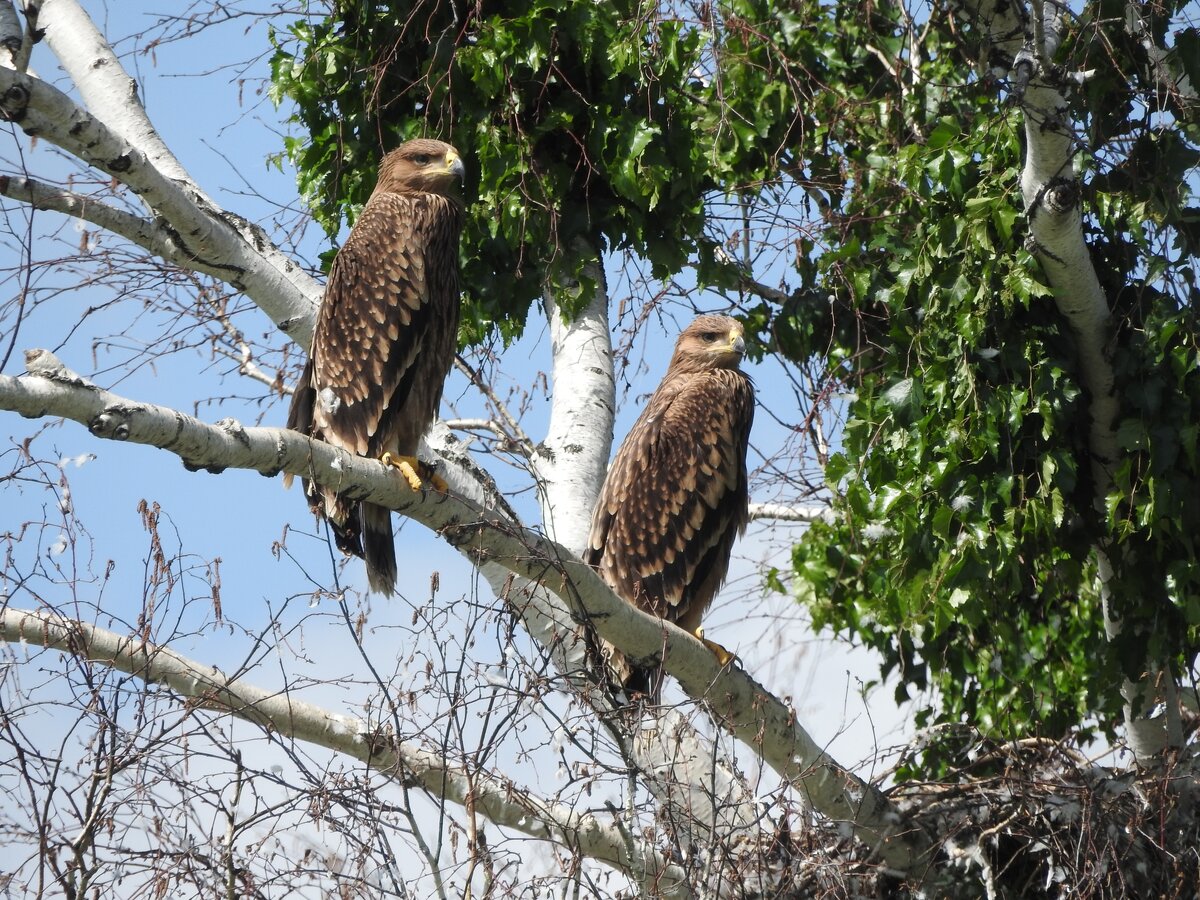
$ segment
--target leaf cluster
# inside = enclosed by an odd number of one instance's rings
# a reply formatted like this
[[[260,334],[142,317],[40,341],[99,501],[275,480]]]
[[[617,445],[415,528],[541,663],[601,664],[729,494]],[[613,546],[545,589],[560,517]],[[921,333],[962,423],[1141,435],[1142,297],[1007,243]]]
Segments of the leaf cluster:
[[[1090,421],[1071,334],[1024,246],[1026,227],[1018,193],[1023,119],[1003,84],[974,79],[971,67],[979,52],[951,21],[924,23],[919,44],[912,40],[916,25],[893,10],[890,30],[877,20],[838,47],[844,69],[831,66],[843,114],[832,120],[825,158],[814,147],[807,158],[833,176],[826,251],[800,262],[829,288],[856,328],[833,333],[852,393],[842,447],[826,471],[842,512],[836,524],[814,526],[794,551],[801,592],[816,621],[878,650],[884,674],[898,675],[898,700],[933,689],[917,720],[927,723],[966,722],[993,736],[1054,735],[1093,720],[1109,731],[1119,721],[1121,677],[1136,677],[1149,656],[1187,672],[1200,641],[1195,546],[1198,478],[1195,423],[1200,410],[1191,196],[1197,158],[1188,106],[1176,97],[1172,118],[1147,115],[1162,79],[1151,84],[1145,49],[1092,9],[1064,49],[1063,71],[1095,66],[1095,82],[1070,91],[1070,120],[1080,124],[1080,155],[1090,179],[1085,219],[1096,267],[1110,296],[1122,455],[1105,510],[1097,509],[1087,437]],[[1115,645],[1105,638],[1092,547],[1109,545],[1118,570],[1112,589],[1126,629]],[[896,79],[862,79],[875,58],[892,54]]]
[[[606,250],[627,249],[650,262],[654,277],[667,278],[698,257],[713,257],[705,232],[704,197],[738,183],[766,178],[772,166],[762,123],[783,117],[790,92],[765,85],[734,114],[714,98],[722,87],[712,78],[714,43],[725,40],[723,26],[709,19],[663,14],[658,5],[634,0],[610,3],[513,0],[470,5],[427,1],[414,4],[344,2],[323,20],[300,20],[275,36],[273,79],[275,99],[292,103],[301,137],[288,138],[286,151],[299,170],[301,191],[332,238],[369,195],[380,153],[413,136],[437,137],[454,143],[467,159],[470,207],[462,258],[466,294],[464,341],[477,341],[497,325],[506,338],[519,333],[530,305],[549,289],[568,315],[592,295],[584,267]],[[738,31],[731,39],[740,48],[753,38]]]

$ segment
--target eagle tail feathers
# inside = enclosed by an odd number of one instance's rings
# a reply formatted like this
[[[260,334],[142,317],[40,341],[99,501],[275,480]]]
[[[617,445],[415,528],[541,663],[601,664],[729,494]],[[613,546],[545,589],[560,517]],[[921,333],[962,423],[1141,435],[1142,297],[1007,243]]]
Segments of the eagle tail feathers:
[[[361,549],[359,553],[365,560],[369,586],[372,591],[388,596],[393,594],[397,578],[397,566],[390,508],[373,504],[363,503],[359,505],[359,536],[361,540]]]

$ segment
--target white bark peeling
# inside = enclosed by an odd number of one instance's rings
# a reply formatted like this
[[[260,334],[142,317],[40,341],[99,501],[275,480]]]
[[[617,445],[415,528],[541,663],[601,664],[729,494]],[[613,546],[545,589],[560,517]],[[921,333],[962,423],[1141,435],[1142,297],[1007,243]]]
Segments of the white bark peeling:
[[[502,510],[490,509],[451,494],[414,493],[385,466],[281,428],[246,428],[230,418],[212,426],[175,410],[132,401],[87,384],[41,350],[27,354],[40,374],[20,377],[0,376],[0,407],[29,417],[62,416],[84,424],[98,437],[156,446],[178,455],[188,466],[216,471],[234,466],[273,476],[282,472],[305,476],[356,498],[387,506],[431,528],[477,564],[494,563],[517,575],[532,580],[559,597],[574,619],[589,619],[599,634],[630,655],[642,656],[666,646],[666,669],[692,698],[705,699],[721,722],[801,793],[813,809],[846,825],[892,869],[911,872],[925,858],[930,845],[877,790],[835,763],[798,724],[795,711],[767,692],[741,669],[720,666],[712,653],[694,637],[619,600],[595,572],[561,546],[519,526]]]
[[[363,719],[333,713],[294,698],[289,692],[266,691],[135,636],[125,636],[50,613],[7,608],[0,611],[0,639],[54,649],[108,665],[153,684],[164,684],[180,696],[200,699],[202,708],[229,714],[282,734],[350,756],[404,785],[417,785],[435,795],[464,806],[469,795],[474,809],[494,823],[540,839],[556,842],[622,871],[663,897],[691,897],[683,872],[654,848],[614,825],[604,824],[593,815],[575,812],[570,806],[540,797],[493,772],[448,765],[443,757],[414,743],[398,740],[386,729]]]

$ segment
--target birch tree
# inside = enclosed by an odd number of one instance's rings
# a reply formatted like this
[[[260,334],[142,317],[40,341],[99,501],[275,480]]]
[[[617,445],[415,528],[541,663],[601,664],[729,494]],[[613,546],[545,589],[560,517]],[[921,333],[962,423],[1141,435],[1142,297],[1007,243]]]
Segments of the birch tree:
[[[295,164],[301,192],[331,242],[367,194],[377,153],[418,132],[451,138],[474,164],[465,259],[463,351],[445,412],[425,440],[450,492],[412,494],[381,466],[274,426],[309,339],[322,276],[303,222],[282,203],[265,228],[197,184],[157,129],[139,68],[149,57],[264,15],[229,3],[159,18],[123,47],[78,0],[0,3],[0,105],[12,135],[1,183],[12,249],[0,407],[14,412],[4,491],[43,498],[41,517],[5,523],[3,739],[10,801],[0,819],[18,856],[6,886],[39,894],[450,896],[620,896],[948,896],[1185,895],[1199,883],[1183,705],[1196,638],[1187,550],[1195,427],[1165,431],[1150,409],[1190,410],[1197,397],[1188,317],[1191,27],[1176,12],[984,4],[917,17],[903,7],[727,5],[510,4],[492,11],[437,3],[272,10],[270,95],[294,124],[276,165]],[[697,640],[620,602],[577,557],[611,449],[617,408],[643,341],[705,301],[734,308],[785,385],[762,385],[763,402],[794,436],[756,474],[756,515],[811,522],[787,566],[764,572],[766,588],[796,596],[815,618],[877,649],[900,687],[928,690],[914,713],[927,726],[884,778],[870,780],[824,751],[795,707],[739,664],[722,667]],[[400,512],[409,577],[394,608],[379,609],[290,497],[281,537],[258,555],[265,579],[231,581],[219,558],[193,554],[159,502],[137,503],[144,563],[132,605],[79,510],[72,465],[109,452],[150,453],[180,459],[201,491],[256,498],[241,472],[303,475]],[[77,313],[41,347],[19,343],[76,281],[104,284],[144,347],[111,366],[68,355],[96,317]],[[661,708],[628,707],[588,661],[592,634],[639,658],[661,652],[678,700]],[[137,393],[164,381],[130,378],[144,366],[217,370],[226,379],[171,405]],[[1090,715],[1113,740],[1127,738],[1145,774],[1101,768],[1080,753]],[[549,346],[545,388],[509,381],[504,360],[533,331]],[[440,573],[409,554],[448,546],[471,587],[449,598]],[[1117,176],[1145,158],[1159,162],[1154,190],[1118,191]],[[1127,408],[1116,396],[1134,372],[1174,376]],[[1122,84],[1131,118],[1110,117],[1086,92]],[[1112,198],[1085,207],[1087,174],[1108,177]],[[1130,339],[1114,320],[1131,302],[1141,315]],[[1174,117],[1137,132],[1132,110]],[[84,432],[93,451],[62,457]]]

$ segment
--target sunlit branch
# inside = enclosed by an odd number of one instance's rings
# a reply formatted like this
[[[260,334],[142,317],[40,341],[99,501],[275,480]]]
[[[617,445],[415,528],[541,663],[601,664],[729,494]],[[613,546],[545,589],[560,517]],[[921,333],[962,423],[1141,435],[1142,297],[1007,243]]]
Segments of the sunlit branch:
[[[451,429],[463,431],[480,431],[489,432],[508,444],[513,441],[506,430],[497,421],[489,419],[456,418],[445,420],[445,424]]]
[[[169,232],[156,227],[152,221],[115,207],[88,195],[68,190],[28,177],[0,175],[0,194],[27,204],[38,210],[52,211],[87,222],[126,239],[148,251],[176,264],[194,268],[195,261],[171,244]],[[214,271],[206,274],[220,274]]]
[[[0,0],[0,66],[5,66],[20,71],[24,70],[28,62],[28,43],[14,4],[9,0]]]
[[[168,259],[186,259],[190,267],[214,275],[246,293],[286,333],[306,347],[311,339],[313,315],[322,289],[302,269],[274,246],[260,227],[215,205],[193,188],[166,176],[138,149],[112,131],[102,121],[75,104],[70,97],[37,78],[0,67],[0,114],[26,132],[51,142],[130,187],[160,219],[162,237],[171,247]]]
[[[689,696],[704,700],[722,723],[804,796],[811,808],[847,826],[893,869],[911,871],[928,850],[927,839],[912,830],[882,793],[836,763],[801,727],[795,710],[769,693],[743,670],[720,665],[714,655],[693,636],[618,599],[593,570],[560,545],[516,524],[511,518],[451,494],[412,491],[384,465],[281,428],[247,428],[230,418],[212,426],[173,409],[131,401],[86,383],[46,351],[27,352],[28,377],[0,376],[0,407],[31,417],[60,416],[82,423],[97,437],[159,447],[179,456],[188,467],[219,471],[226,468],[252,469],[272,477],[282,472],[305,476],[340,491],[348,498],[388,506],[432,529],[477,564],[491,562],[537,583],[561,599],[574,618],[589,621],[598,633],[631,656],[645,658],[665,650],[665,667]]]
[[[281,734],[350,756],[401,784],[414,785],[462,806],[469,797],[475,809],[494,823],[537,838],[553,841],[627,872],[641,884],[671,897],[690,897],[682,871],[646,842],[634,840],[636,859],[627,854],[628,836],[615,826],[602,824],[594,815],[577,813],[566,805],[540,798],[498,774],[450,765],[439,755],[414,744],[396,739],[387,729],[357,717],[334,713],[295,698],[287,692],[267,691],[143,639],[140,635],[125,636],[51,613],[6,608],[0,612],[0,637],[7,641],[54,649],[105,664],[153,684],[163,684],[182,697],[197,699],[199,708],[230,714]]]
[[[38,30],[76,86],[85,108],[102,119],[117,134],[144,153],[156,169],[168,178],[185,183],[199,195],[199,189],[153,126],[140,100],[137,83],[128,73],[104,36],[76,0],[42,0],[37,8]]]
[[[826,506],[814,504],[810,505],[795,505],[768,503],[750,503],[749,508],[749,515],[751,520],[771,520],[804,523],[819,521],[833,522],[833,512]]]

